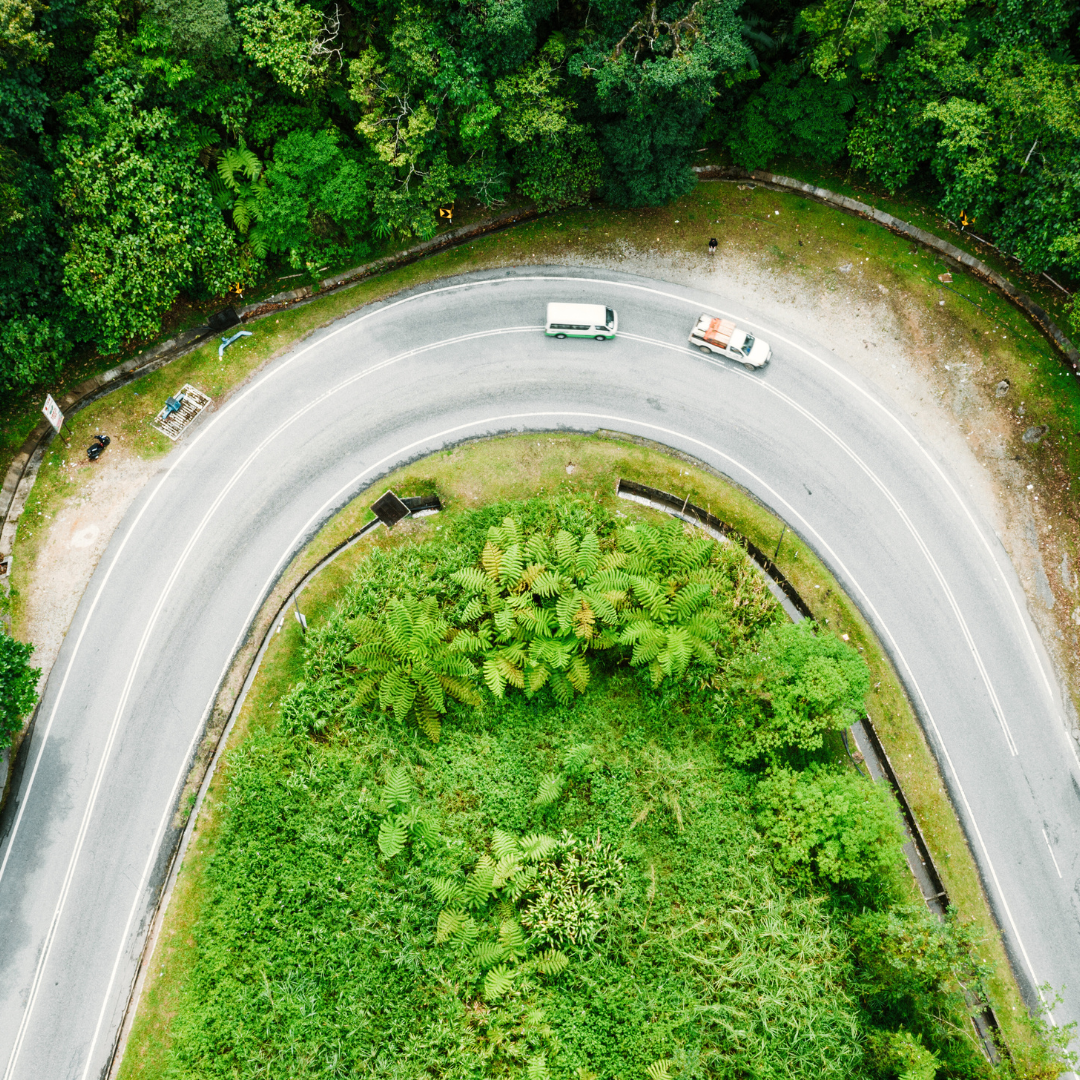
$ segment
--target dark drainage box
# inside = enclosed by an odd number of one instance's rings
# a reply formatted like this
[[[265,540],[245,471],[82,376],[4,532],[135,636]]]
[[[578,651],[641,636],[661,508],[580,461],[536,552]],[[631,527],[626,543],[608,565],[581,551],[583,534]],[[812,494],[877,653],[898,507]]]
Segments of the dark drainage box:
[[[411,508],[394,493],[389,490],[371,506],[372,511],[380,521],[389,528],[411,514]]]
[[[210,316],[207,324],[210,330],[215,333],[222,332],[236,325],[240,324],[241,320],[234,308],[230,306]]]

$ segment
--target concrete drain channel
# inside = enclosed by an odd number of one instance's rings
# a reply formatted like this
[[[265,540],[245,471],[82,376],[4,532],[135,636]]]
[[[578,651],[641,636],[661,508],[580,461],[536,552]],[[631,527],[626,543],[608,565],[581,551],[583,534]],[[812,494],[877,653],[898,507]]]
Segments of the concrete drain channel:
[[[813,617],[812,612],[780,570],[764,551],[708,511],[672,494],[620,478],[616,490],[619,497],[659,510],[701,529],[722,543],[738,543],[765,578],[770,590],[794,622]],[[903,848],[908,865],[927,906],[939,918],[943,920],[951,903],[924,838],[887,755],[868,716],[851,727],[850,731],[867,771],[874,782],[885,781],[891,788],[899,804],[907,838]],[[995,1037],[1001,1032],[994,1012],[989,1004],[981,1004],[973,991],[965,987],[965,994],[972,1009],[971,1019],[986,1057],[994,1066],[1000,1062],[999,1042]],[[848,732],[844,732],[843,741],[850,757]]]

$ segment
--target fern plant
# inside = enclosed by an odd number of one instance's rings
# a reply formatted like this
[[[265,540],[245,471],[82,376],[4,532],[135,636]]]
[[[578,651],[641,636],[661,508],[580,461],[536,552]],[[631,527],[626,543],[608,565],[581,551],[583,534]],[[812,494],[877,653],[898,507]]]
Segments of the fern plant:
[[[538,806],[543,807],[549,806],[556,802],[563,788],[565,781],[561,775],[549,773],[542,778],[535,801]]]
[[[660,1059],[647,1067],[646,1074],[649,1080],[671,1080],[671,1068],[675,1063],[669,1059]]]
[[[544,1055],[537,1055],[530,1058],[527,1064],[526,1071],[527,1080],[550,1080],[551,1074]]]
[[[216,205],[230,212],[234,226],[241,235],[246,236],[257,256],[264,257],[267,251],[266,240],[257,228],[250,228],[259,218],[259,204],[267,189],[263,165],[241,136],[237,147],[219,151],[216,173],[211,179],[212,196]]]
[[[390,771],[380,797],[381,808],[385,816],[380,824],[377,840],[379,850],[385,858],[392,859],[402,852],[410,841],[431,841],[435,832],[422,816],[419,806],[414,804],[415,788],[406,766],[399,766]]]
[[[479,705],[480,699],[470,681],[477,674],[473,665],[460,651],[452,651],[447,641],[449,626],[439,615],[435,599],[423,601],[409,597],[390,602],[383,619],[377,623],[363,618],[350,624],[355,646],[345,659],[357,671],[356,701],[363,705],[375,703],[401,722],[412,716],[433,742],[438,742],[441,730],[440,716],[446,712],[447,697],[469,704]]]
[[[629,580],[617,570],[621,555],[609,547],[605,552],[595,531],[579,537],[560,529],[551,543],[538,531],[527,535],[515,518],[507,517],[502,524],[491,528],[478,564],[450,575],[469,597],[460,616],[465,629],[453,639],[455,649],[481,659],[484,681],[493,694],[501,698],[509,685],[524,690],[529,697],[547,684],[559,702],[568,704],[576,693],[584,693],[591,676],[587,653],[614,645],[620,606],[626,603]]]
[[[428,880],[435,899],[446,906],[437,915],[435,942],[454,944],[483,976],[483,995],[489,1002],[506,995],[516,986],[521,987],[532,976],[556,977],[569,966],[569,958],[556,947],[539,948],[526,935],[516,909],[536,888],[539,868],[559,851],[559,840],[540,833],[519,837],[496,828],[490,843],[490,851],[480,855],[471,871],[463,877],[445,875]]]
[[[682,678],[693,659],[709,669],[717,666],[716,642],[724,635],[727,621],[716,599],[719,593],[731,587],[722,569],[712,564],[715,542],[704,537],[688,534],[679,522],[659,527],[636,525],[622,530],[618,546],[625,557],[623,567],[630,580],[634,606],[624,614],[617,641],[631,647],[631,664],[647,668],[655,686],[667,678]]]

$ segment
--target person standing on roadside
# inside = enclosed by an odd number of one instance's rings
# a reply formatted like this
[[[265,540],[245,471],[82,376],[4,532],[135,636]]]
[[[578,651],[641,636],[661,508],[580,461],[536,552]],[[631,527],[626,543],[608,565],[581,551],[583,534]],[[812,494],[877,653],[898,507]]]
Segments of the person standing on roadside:
[[[710,238],[708,245],[708,252],[710,256],[715,255],[718,244],[717,238]]]

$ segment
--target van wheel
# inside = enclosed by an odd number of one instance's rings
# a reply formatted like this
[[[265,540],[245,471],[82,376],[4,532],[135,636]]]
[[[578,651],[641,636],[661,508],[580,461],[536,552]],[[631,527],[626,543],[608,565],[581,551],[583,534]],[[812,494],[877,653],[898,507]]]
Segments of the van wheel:
[[[606,336],[604,335],[595,335],[595,340],[602,341],[606,340]]]
[[[562,333],[561,333],[554,335],[558,339],[565,339],[566,335]]]
[[[752,372],[756,370],[755,365],[748,363],[744,363],[743,365],[746,370]]]
[[[708,346],[704,345],[700,345],[699,348],[701,352],[707,354],[711,354],[712,350]]]

